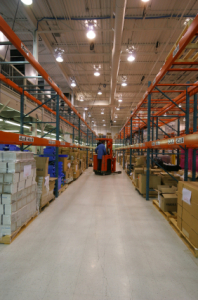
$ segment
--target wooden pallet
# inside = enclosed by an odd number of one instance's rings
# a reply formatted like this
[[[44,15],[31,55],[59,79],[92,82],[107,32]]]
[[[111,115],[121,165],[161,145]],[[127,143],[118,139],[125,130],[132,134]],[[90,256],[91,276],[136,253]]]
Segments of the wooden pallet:
[[[170,218],[172,218],[176,219],[177,217],[177,213],[175,212],[165,212],[160,209],[158,200],[153,200],[153,204],[162,215],[169,221]]]
[[[198,257],[198,248],[195,247],[185,235],[179,228],[177,225],[177,220],[174,218],[170,218],[169,221],[169,223],[171,226],[175,231],[178,235],[193,254],[197,259]]]
[[[23,224],[23,225],[10,235],[4,236],[0,238],[0,244],[10,244],[16,239],[18,235],[22,233],[25,229],[25,228],[29,226],[29,224],[33,222],[33,220],[37,217],[38,213],[37,211],[30,219]]]
[[[135,188],[138,192],[143,198],[146,198],[146,194],[142,194],[136,186]],[[149,192],[149,197],[152,198],[156,197],[156,193],[154,194],[151,193],[153,192]],[[135,186],[135,185],[134,184],[134,186]]]
[[[62,186],[60,190],[59,188],[58,195],[62,194],[66,189],[67,189],[68,185],[69,184],[65,184],[63,187]]]
[[[45,208],[49,206],[51,202],[53,202],[55,200],[55,196],[47,202],[41,207],[40,208],[40,212],[42,212]]]

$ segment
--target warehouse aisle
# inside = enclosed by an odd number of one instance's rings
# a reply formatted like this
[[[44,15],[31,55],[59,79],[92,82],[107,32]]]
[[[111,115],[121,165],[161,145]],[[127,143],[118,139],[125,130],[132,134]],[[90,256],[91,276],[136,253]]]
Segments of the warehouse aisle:
[[[106,176],[95,176],[90,167],[78,180],[71,184],[63,194],[40,214],[34,222],[9,246],[0,245],[0,299],[7,300],[34,300],[38,299],[51,300],[149,300],[163,300],[167,299],[180,300],[195,300],[198,296],[198,263],[167,222],[153,206],[151,202],[147,202],[138,195],[126,174]]]

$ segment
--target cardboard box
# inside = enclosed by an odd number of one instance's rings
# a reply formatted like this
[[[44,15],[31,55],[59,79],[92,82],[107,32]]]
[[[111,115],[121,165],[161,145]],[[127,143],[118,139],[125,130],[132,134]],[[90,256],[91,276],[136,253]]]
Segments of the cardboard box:
[[[161,194],[172,194],[176,192],[177,191],[177,187],[174,187],[166,185],[160,185],[157,187],[158,193],[158,200],[159,202],[161,198]]]
[[[74,171],[73,174],[73,179],[77,179],[80,175],[80,171],[78,170],[76,171]]]
[[[184,188],[190,191],[191,191],[191,196],[190,203],[197,204],[198,206],[198,182],[179,182],[178,185],[178,195],[180,194],[180,199],[178,196],[178,201],[180,202],[180,205],[182,205],[181,203],[182,199],[181,196],[183,191],[183,187]]]
[[[141,157],[137,157],[136,160],[136,166],[146,166],[146,156],[139,156]]]
[[[182,222],[181,218],[177,216],[177,226],[178,226],[181,231],[182,229]]]
[[[25,180],[18,182],[18,191],[20,191],[24,189],[25,187]]]
[[[198,247],[198,235],[183,219],[182,221],[182,225],[181,223],[182,231],[184,234],[191,242],[197,249]]]
[[[183,225],[183,221],[191,227],[189,228],[192,228],[194,232],[196,232],[198,235],[198,219],[197,219],[188,212],[183,208],[182,215],[182,223]]]
[[[172,211],[176,212],[177,210],[177,195],[175,194],[162,194],[162,196],[160,200],[159,205],[160,209],[165,212]]]
[[[18,191],[18,187],[17,185],[19,184],[15,183],[13,184],[3,184],[3,193],[12,194],[16,193]]]
[[[4,174],[3,179],[4,183],[15,183],[19,182],[19,174],[21,173],[6,173],[8,174]]]
[[[35,158],[36,162],[36,176],[41,176],[46,177],[48,174],[48,168],[49,158],[47,157],[37,157]]]
[[[150,189],[157,189],[158,186],[161,185],[161,176],[154,175],[150,175],[149,186]],[[139,190],[141,194],[146,194],[146,174],[139,174],[138,176],[139,180],[138,187],[139,185]],[[156,192],[152,191],[153,194],[157,194],[157,190]]]
[[[49,180],[49,191],[54,191],[56,180],[57,178],[50,177]]]
[[[170,176],[166,173],[164,172],[159,173],[161,174],[162,178],[162,184],[172,186],[177,186],[178,182],[175,180]],[[176,175],[170,174],[178,180],[178,181],[180,180],[180,176],[178,175]]]
[[[138,178],[139,173],[140,174],[144,174],[144,168],[136,168],[138,167],[134,168],[134,179]]]

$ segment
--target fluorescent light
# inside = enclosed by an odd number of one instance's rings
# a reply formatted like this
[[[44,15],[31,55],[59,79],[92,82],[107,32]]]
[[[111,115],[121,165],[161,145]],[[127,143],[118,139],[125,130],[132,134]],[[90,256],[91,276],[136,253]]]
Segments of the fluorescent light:
[[[88,39],[92,40],[93,39],[94,39],[96,35],[94,31],[93,30],[89,30],[86,35]]]
[[[87,111],[89,109],[86,107],[83,109]]]
[[[106,120],[101,120],[104,122]]]
[[[71,85],[72,87],[76,87],[76,82],[74,81],[72,81]]]
[[[103,126],[106,126],[106,124],[103,124]]]
[[[149,0],[140,0],[145,3],[151,1]]]
[[[63,59],[61,55],[59,55],[56,57],[56,61],[59,62],[63,62]]]
[[[56,136],[56,134],[52,133],[49,134]]]
[[[20,125],[21,124],[10,121],[7,121],[7,120],[4,122],[15,126],[19,126],[20,128]],[[29,129],[31,128],[25,125],[22,126],[25,128]]]
[[[3,119],[0,119],[0,121],[3,121]]]
[[[118,98],[118,102],[122,102],[122,101],[121,97],[119,100]]]
[[[126,82],[122,82],[122,84],[120,84],[124,87],[128,85],[127,84]]]
[[[94,76],[98,77],[99,75],[100,77],[100,72],[96,71],[95,73],[94,71]]]
[[[13,122],[5,120],[7,121],[4,122],[12,125],[19,126],[21,125],[18,123]]]
[[[182,107],[181,103],[180,105],[179,103],[179,107]]]
[[[116,110],[120,110],[119,106],[118,108],[117,106]]]
[[[102,92],[100,88],[98,90],[98,95],[102,95]]]
[[[82,96],[81,96],[79,100],[79,101],[83,102],[84,100]]]
[[[26,5],[31,5],[33,1],[34,0],[22,0],[20,1]]]
[[[103,110],[102,112],[101,110],[101,114],[104,114]]]
[[[19,130],[3,130],[1,131],[8,132],[19,133]]]

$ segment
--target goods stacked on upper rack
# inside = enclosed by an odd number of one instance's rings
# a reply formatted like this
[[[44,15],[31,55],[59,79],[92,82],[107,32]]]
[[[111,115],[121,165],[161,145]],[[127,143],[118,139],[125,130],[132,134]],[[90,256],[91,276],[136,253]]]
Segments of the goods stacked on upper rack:
[[[0,224],[0,243],[7,243],[11,242],[13,236],[19,231],[21,227],[33,217],[37,214],[38,210],[38,206],[36,198],[37,186],[35,181],[36,173],[36,163],[33,157],[33,153],[29,152],[11,151],[2,151],[0,154],[0,217],[1,215]]]
[[[43,207],[53,199],[54,199],[54,192],[55,182],[56,178],[50,177],[50,175],[48,173],[48,167],[49,157],[37,157],[35,158],[36,162],[36,181],[38,186],[37,193],[37,197],[38,205],[40,209]]]
[[[56,174],[55,173],[55,161],[56,147],[49,146],[44,149],[44,154],[39,157],[48,157],[49,159],[48,174],[51,175],[49,176],[54,178]],[[61,187],[61,185],[64,185],[64,177],[63,168],[63,164],[60,160],[58,163],[58,189],[62,188]]]

